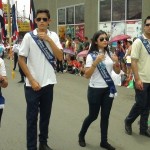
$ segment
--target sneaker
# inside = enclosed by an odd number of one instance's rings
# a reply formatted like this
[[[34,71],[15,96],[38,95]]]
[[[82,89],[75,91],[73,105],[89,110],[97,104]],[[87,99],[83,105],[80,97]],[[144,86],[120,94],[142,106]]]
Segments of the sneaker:
[[[39,146],[39,150],[53,150],[46,144],[40,144]]]
[[[106,149],[109,150],[115,150],[117,148],[115,148],[107,142],[105,143],[100,143],[100,145],[101,147]]]
[[[80,146],[83,147],[87,146],[86,145],[86,143],[84,137],[80,137],[79,135],[79,141],[78,141]]]

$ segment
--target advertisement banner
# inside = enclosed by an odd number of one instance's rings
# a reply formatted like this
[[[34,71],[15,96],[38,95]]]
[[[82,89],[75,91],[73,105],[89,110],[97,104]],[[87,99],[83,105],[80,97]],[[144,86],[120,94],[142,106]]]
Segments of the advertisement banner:
[[[133,40],[134,37],[137,37],[141,35],[142,33],[142,21],[127,21],[126,24],[126,34],[131,36]]]
[[[109,36],[110,36],[111,30],[111,23],[99,23],[99,25],[98,29],[101,30],[105,31],[108,35]]]
[[[113,38],[113,37],[118,35],[125,34],[125,22],[112,22],[111,29],[111,38]]]
[[[18,22],[19,33],[20,32],[27,32],[31,30],[30,23],[28,22]]]

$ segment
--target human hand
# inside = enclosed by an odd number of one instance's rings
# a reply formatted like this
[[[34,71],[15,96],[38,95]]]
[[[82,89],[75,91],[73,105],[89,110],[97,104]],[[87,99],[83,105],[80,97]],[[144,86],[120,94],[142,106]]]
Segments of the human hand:
[[[33,79],[33,80],[30,81],[31,86],[34,91],[38,91],[42,88],[41,87],[37,81]]]
[[[105,55],[103,54],[98,54],[95,61],[97,65],[99,62],[101,62],[105,59]]]
[[[143,87],[143,82],[139,79],[137,80],[135,80],[135,85],[136,89],[141,90],[145,89]]]
[[[0,75],[0,82],[1,84],[4,80],[4,77]]]
[[[50,37],[46,34],[48,33],[42,32],[38,32],[38,35],[39,39],[47,41],[49,41]]]

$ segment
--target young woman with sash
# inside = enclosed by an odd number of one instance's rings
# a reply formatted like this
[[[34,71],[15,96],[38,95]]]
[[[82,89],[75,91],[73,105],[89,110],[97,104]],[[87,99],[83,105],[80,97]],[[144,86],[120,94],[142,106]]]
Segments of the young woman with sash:
[[[82,148],[86,146],[85,137],[87,131],[91,123],[97,119],[100,109],[101,109],[101,118],[100,122],[101,134],[101,141],[100,146],[109,150],[115,150],[115,148],[108,143],[107,138],[108,127],[109,121],[109,117],[114,97],[117,93],[113,80],[111,79],[111,75],[110,75],[113,69],[118,75],[120,72],[120,66],[118,61],[118,57],[114,54],[111,53],[108,48],[108,41],[109,39],[107,35],[104,31],[100,30],[94,34],[89,52],[87,56],[86,62],[85,77],[89,79],[90,77],[90,80],[88,88],[88,95],[87,93],[89,108],[89,113],[87,117],[85,119],[82,125],[79,135],[79,144]]]

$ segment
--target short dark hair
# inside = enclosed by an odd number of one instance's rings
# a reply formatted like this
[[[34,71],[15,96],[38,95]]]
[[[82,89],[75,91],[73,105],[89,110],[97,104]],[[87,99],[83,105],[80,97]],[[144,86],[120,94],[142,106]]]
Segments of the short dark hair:
[[[147,16],[145,20],[144,21],[144,25],[145,25],[147,20],[150,20],[150,16]]]
[[[41,13],[46,13],[47,16],[50,20],[50,13],[48,9],[38,9],[36,12],[36,16],[35,14],[36,18],[38,14]]]

